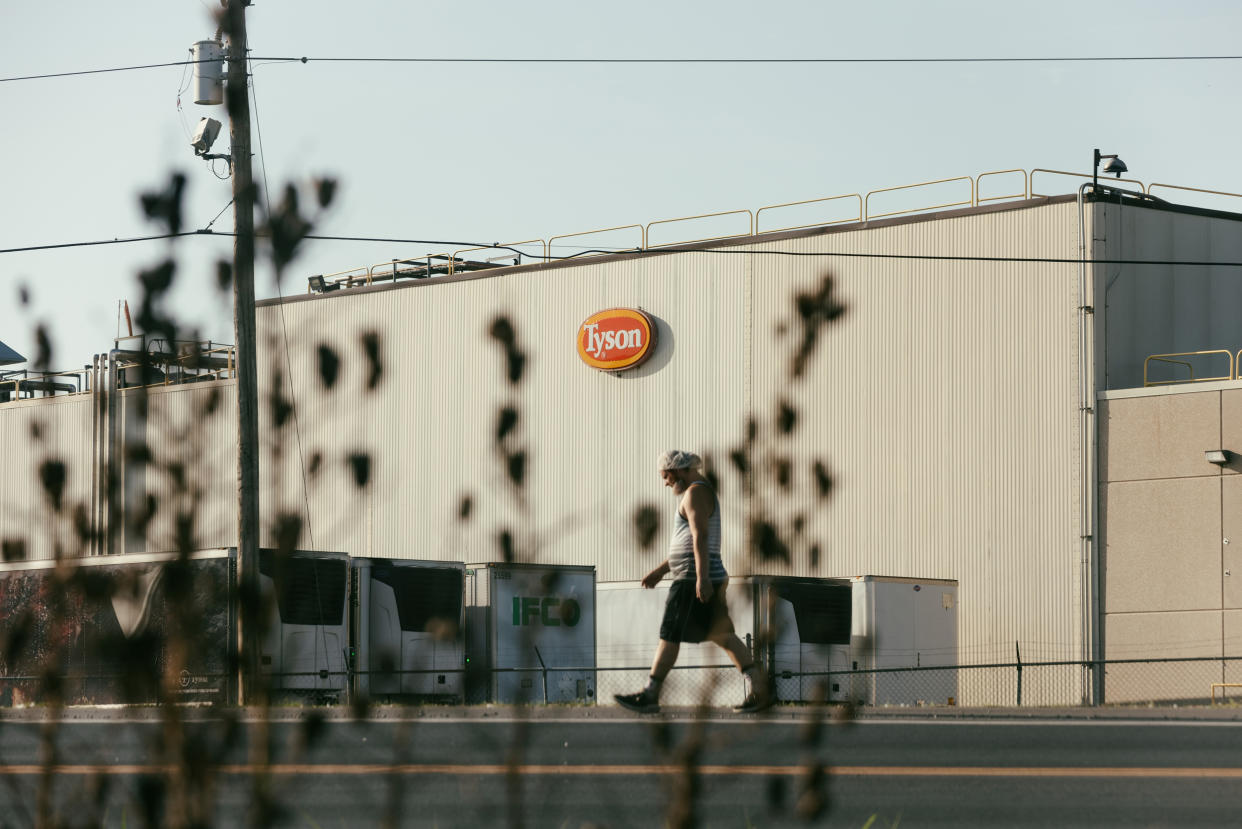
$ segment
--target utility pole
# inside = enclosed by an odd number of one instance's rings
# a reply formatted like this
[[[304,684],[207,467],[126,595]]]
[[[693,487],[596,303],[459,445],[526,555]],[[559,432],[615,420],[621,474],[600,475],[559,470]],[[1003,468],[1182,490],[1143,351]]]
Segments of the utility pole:
[[[238,702],[247,705],[256,702],[259,689],[259,502],[257,370],[254,277],[255,244],[254,227],[255,186],[252,179],[245,8],[249,0],[221,0],[227,4],[226,30],[229,34],[226,98],[230,127],[235,232],[233,274],[238,416],[238,508],[237,539],[239,588],[239,667]]]

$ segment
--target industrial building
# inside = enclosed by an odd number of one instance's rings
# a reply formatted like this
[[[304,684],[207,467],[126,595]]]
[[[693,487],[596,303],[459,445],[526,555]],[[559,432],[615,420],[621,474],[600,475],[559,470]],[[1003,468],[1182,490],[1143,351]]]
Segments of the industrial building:
[[[821,200],[825,207],[858,202],[857,216],[762,230],[748,209],[744,233],[699,241],[694,222],[638,225],[635,249],[562,258],[543,240],[509,247],[503,264],[458,251],[312,278],[308,294],[258,303],[263,546],[274,546],[278,515],[301,519],[300,547],[382,559],[466,562],[522,561],[595,567],[597,584],[637,581],[660,560],[675,504],[653,469],[660,450],[685,447],[710,457],[720,482],[726,567],[736,576],[854,577],[868,575],[956,581],[960,664],[1062,661],[1027,687],[1027,701],[1054,704],[1207,696],[1211,682],[1238,682],[1242,671],[1222,658],[1242,654],[1242,483],[1242,336],[1233,314],[1242,303],[1242,214],[1183,205],[1202,191],[1127,181],[1094,186],[1048,171],[1009,171],[956,180],[970,192],[938,207],[879,213],[877,193]],[[100,555],[177,549],[178,517],[192,515],[197,548],[236,547],[236,388],[226,362],[176,373],[170,357],[164,383],[140,389],[123,380],[124,356],[99,355],[81,393],[25,397],[15,379],[0,410],[0,538],[23,538],[29,558],[51,558],[58,549]],[[650,323],[646,361],[618,372],[583,354],[583,323],[612,308],[640,312]],[[822,296],[825,276],[845,313],[819,328],[802,374],[789,371],[802,334],[797,297]],[[1164,674],[1159,688],[1122,670],[1083,667],[1095,659],[1221,656]],[[37,480],[48,455],[68,466],[62,511],[54,517]],[[644,504],[656,507],[661,531],[649,548],[637,541],[633,517]],[[1011,700],[998,683],[964,683],[961,704]],[[756,521],[783,529],[779,556],[757,556]],[[733,456],[746,450],[749,422],[758,432],[745,476]],[[983,196],[995,176],[1013,188],[1004,196]],[[787,204],[759,210],[777,225]],[[1042,175],[1061,196],[1036,193]],[[292,407],[278,424],[271,401]],[[654,225],[673,239],[650,244]],[[83,549],[83,521],[96,531]]]

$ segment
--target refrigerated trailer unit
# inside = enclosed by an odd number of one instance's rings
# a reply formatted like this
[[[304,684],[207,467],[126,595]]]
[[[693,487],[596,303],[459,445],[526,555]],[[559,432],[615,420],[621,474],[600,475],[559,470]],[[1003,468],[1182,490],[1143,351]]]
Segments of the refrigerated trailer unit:
[[[819,686],[828,681],[828,670],[847,670],[849,657],[852,585],[844,579],[751,576],[731,578],[725,594],[735,631],[774,678],[777,697],[783,701],[810,701],[818,698]],[[667,580],[648,590],[633,582],[604,583],[597,586],[598,665],[610,688],[603,702],[612,703],[611,691],[635,691],[644,686],[657,642],[669,585]],[[745,681],[719,646],[707,642],[681,645],[676,666],[664,684],[661,702],[670,705],[737,705],[746,695]],[[830,699],[848,699],[849,687],[834,677],[828,690]]]
[[[175,553],[129,554],[55,562],[47,560],[0,563],[0,636],[11,646],[0,654],[0,704],[13,705],[43,702],[47,699],[44,675],[50,671],[61,678],[60,687],[65,704],[146,704],[161,701],[223,703],[236,699],[236,679],[230,668],[236,655],[235,557],[229,549],[195,552],[182,561]]]
[[[273,550],[262,549],[259,556],[260,586],[264,596],[272,598],[276,614],[266,627],[260,651],[261,671],[269,680],[271,690],[339,700],[348,689],[347,663],[348,621],[346,610],[349,567],[347,554],[338,552],[296,551],[282,557]]]
[[[50,667],[60,676],[67,704],[153,703],[159,701],[235,703],[238,623],[236,548],[195,551],[183,559],[176,553],[123,554],[61,561],[8,562],[0,565],[0,636],[21,644],[0,657],[0,701],[11,704],[41,701],[42,675]],[[296,551],[278,562],[272,550],[260,551],[260,586],[274,611],[261,647],[261,668],[275,690],[297,693],[336,691],[344,688],[345,554]]]
[[[394,697],[463,699],[465,663],[464,627],[464,563],[355,558],[351,559],[350,638],[351,669],[354,675],[354,690],[368,697]]]
[[[955,704],[959,696],[956,666],[958,662],[957,635],[958,626],[957,595],[958,582],[954,580],[901,578],[880,576],[853,577],[852,668],[858,672],[851,675],[851,698],[861,705],[884,705]]]
[[[571,566],[487,563],[466,566],[466,700],[512,703],[539,702],[558,703],[595,701],[595,569],[588,566]]]

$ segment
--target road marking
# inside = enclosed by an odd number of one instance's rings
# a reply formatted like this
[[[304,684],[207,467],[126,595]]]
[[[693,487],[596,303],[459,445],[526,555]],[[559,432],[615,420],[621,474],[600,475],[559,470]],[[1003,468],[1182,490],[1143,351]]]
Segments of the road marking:
[[[217,774],[248,775],[263,773],[279,776],[308,775],[429,775],[452,776],[490,775],[613,776],[662,776],[684,772],[685,766],[664,764],[570,765],[438,764],[276,764],[266,766],[247,764],[223,764],[212,768]],[[830,766],[830,774],[837,776],[872,777],[943,777],[964,778],[979,777],[1169,779],[1242,779],[1242,768],[1110,767]],[[53,775],[127,776],[172,773],[173,766],[154,764],[73,764],[52,766]],[[793,776],[806,773],[807,766],[769,765],[704,765],[695,768],[695,773],[708,776]],[[45,774],[48,770],[37,764],[0,765],[0,776],[35,776]]]
[[[1242,720],[1109,718],[1079,719],[1072,717],[1052,719],[1003,718],[976,718],[969,716],[947,715],[940,717],[902,716],[867,718],[841,721],[807,715],[763,717],[707,716],[681,715],[670,717],[593,717],[573,718],[492,716],[474,717],[424,717],[326,718],[326,724],[381,726],[387,724],[411,724],[427,726],[488,724],[625,725],[661,722],[676,724],[704,721],[714,726],[734,725],[771,727],[776,726],[800,727],[812,722],[821,722],[832,727],[929,725],[951,727],[969,726],[1140,727],[1184,727],[1233,728],[1242,727]],[[107,718],[91,719],[76,717],[51,719],[4,719],[4,726],[41,726],[49,722],[59,725],[87,726],[96,725],[143,725],[162,726],[162,718]],[[305,718],[267,719],[245,716],[237,721],[248,724],[267,723],[271,725],[301,726]],[[222,722],[224,718],[186,718],[189,723]]]
[[[830,769],[833,775],[880,777],[1040,777],[1107,778],[1139,779],[1146,778],[1197,778],[1242,779],[1242,768],[1114,767],[983,767],[835,766]]]

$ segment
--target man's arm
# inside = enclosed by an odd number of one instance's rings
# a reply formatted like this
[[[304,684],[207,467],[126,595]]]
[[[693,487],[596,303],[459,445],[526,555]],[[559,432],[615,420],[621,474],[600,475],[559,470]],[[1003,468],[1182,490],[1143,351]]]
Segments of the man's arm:
[[[710,579],[710,557],[706,547],[709,530],[709,521],[716,506],[715,499],[705,486],[692,486],[687,492],[683,502],[682,508],[687,518],[692,538],[696,572],[696,595],[701,602],[707,603],[715,591]]]
[[[669,572],[670,568],[667,558],[659,566],[654,569],[641,580],[642,587],[649,589],[653,589],[663,577]]]

